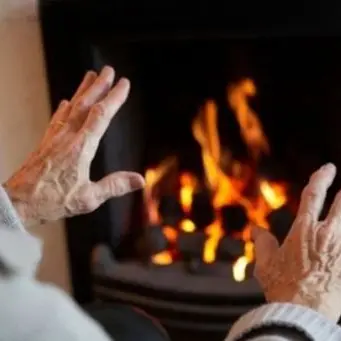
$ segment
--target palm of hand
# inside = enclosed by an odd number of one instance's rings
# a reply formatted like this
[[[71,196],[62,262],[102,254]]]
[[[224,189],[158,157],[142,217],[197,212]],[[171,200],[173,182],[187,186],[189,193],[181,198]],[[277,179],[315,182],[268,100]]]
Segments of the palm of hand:
[[[102,137],[115,113],[126,100],[129,90],[129,82],[123,79],[109,92],[114,79],[114,71],[110,68],[104,68],[101,74],[97,77],[95,73],[88,73],[71,101],[62,101],[53,118],[36,152],[32,153],[21,169],[17,172],[5,183],[5,188],[27,226],[45,220],[53,220],[93,211],[111,197],[123,195],[134,190],[142,188],[144,184],[142,176],[136,173],[128,172],[118,172],[111,174],[96,183],[90,180],[90,166]]]
[[[329,164],[314,173],[302,194],[300,205],[296,219],[286,239],[280,248],[275,237],[265,230],[256,228],[253,232],[256,252],[256,263],[255,274],[265,292],[266,299],[271,302],[290,302],[305,305],[323,313],[333,320],[337,320],[341,311],[341,245],[339,241],[341,237],[341,194],[337,195],[327,217],[324,221],[318,221],[323,206],[327,191],[335,176],[335,167]]]

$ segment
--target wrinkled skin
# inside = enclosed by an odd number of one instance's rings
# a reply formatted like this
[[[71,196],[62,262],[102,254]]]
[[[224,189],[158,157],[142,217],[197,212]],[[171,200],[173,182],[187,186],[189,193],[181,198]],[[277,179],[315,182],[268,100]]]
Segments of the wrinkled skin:
[[[309,307],[322,313],[333,321],[337,321],[341,312],[341,191],[336,197],[325,220],[320,221],[319,217],[325,201],[327,191],[332,183],[336,173],[336,168],[330,163],[321,168],[312,175],[308,184],[303,191],[298,212],[292,227],[283,245],[279,247],[275,237],[268,231],[258,228],[253,229],[253,238],[255,243],[256,261],[255,274],[265,292],[266,299],[270,302],[290,302],[299,304]]]
[[[145,182],[140,174],[129,172],[119,172],[108,175],[98,182],[91,182],[89,176],[90,166],[102,137],[113,117],[125,101],[129,92],[129,81],[123,78],[111,89],[114,79],[114,70],[106,66],[98,77],[94,72],[88,72],[71,101],[62,101],[53,117],[44,137],[37,150],[31,154],[21,169],[14,174],[4,185],[26,227],[40,223],[90,212],[94,210],[111,197],[120,196],[143,187]],[[275,237],[269,232],[260,228],[254,228],[252,233],[255,244],[256,256],[255,274],[264,290],[268,302],[290,302],[300,304],[319,311],[334,321],[338,319],[341,309],[341,191],[336,198],[325,221],[319,221],[319,217],[326,195],[327,190],[335,177],[336,170],[334,166],[329,164],[314,173],[302,194],[300,206],[296,219],[283,245],[279,247]]]
[[[95,72],[88,72],[71,100],[61,102],[37,150],[31,154],[24,164],[4,185],[19,214],[27,227],[33,225],[44,222],[86,213],[93,211],[110,198],[120,196],[143,187],[145,182],[141,175],[131,172],[118,172],[110,174],[97,182],[90,181],[89,175],[91,162],[94,157],[101,139],[113,117],[126,100],[130,86],[128,79],[120,79],[116,85],[112,88],[114,80],[114,70],[109,67],[105,67],[98,77]]]

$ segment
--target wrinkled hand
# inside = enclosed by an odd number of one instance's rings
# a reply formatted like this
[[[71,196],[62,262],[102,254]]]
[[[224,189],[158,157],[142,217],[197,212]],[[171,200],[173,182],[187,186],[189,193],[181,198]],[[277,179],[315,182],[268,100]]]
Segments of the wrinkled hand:
[[[265,292],[266,299],[271,302],[289,302],[307,306],[322,313],[334,321],[338,321],[341,311],[341,191],[336,197],[325,221],[319,221],[319,216],[325,201],[326,194],[336,174],[336,168],[331,164],[327,164],[314,173],[302,194],[300,205],[295,221],[286,239],[280,248],[274,236],[270,232],[256,227],[253,231],[253,238],[255,243],[256,261],[255,274]]]
[[[17,209],[25,224],[29,226],[49,220],[56,220],[62,218],[90,212],[94,210],[111,197],[120,196],[143,187],[144,183],[143,177],[137,173],[127,172],[117,172],[109,175],[97,182],[90,181],[90,165],[94,157],[101,139],[113,117],[126,100],[130,86],[128,79],[120,79],[116,85],[111,89],[114,79],[114,70],[109,67],[105,67],[98,77],[95,72],[88,72],[72,99],[68,101],[62,101],[54,115],[42,141],[36,151],[32,153],[20,170],[13,175],[4,185],[12,201]]]

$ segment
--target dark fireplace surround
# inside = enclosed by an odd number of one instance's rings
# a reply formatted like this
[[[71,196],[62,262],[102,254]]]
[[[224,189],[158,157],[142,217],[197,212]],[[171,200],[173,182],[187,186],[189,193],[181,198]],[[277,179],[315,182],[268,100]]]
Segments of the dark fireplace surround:
[[[341,8],[305,6],[271,8],[260,3],[249,5],[236,3],[223,6],[210,1],[186,8],[176,2],[169,4],[102,1],[40,1],[40,12],[52,107],[56,108],[60,100],[71,96],[87,69],[99,70],[104,64],[113,64],[119,76],[129,76],[133,85],[130,97],[104,137],[92,166],[91,177],[95,180],[112,171],[121,170],[144,171],[146,164],[158,161],[161,154],[180,149],[188,142],[184,136],[189,130],[178,128],[180,120],[173,113],[180,108],[166,92],[173,93],[177,83],[182,94],[192,87],[203,96],[214,96],[226,86],[226,79],[233,80],[243,76],[251,76],[257,80],[261,89],[269,95],[262,96],[265,104],[254,103],[264,114],[261,119],[274,151],[271,161],[273,167],[269,175],[267,164],[263,165],[266,175],[283,179],[291,183],[294,200],[312,171],[324,162],[331,161],[341,166],[341,145],[339,136],[341,101],[340,68],[341,52]],[[141,203],[141,195],[137,193],[118,199],[113,199],[91,214],[67,220],[67,233],[74,297],[82,304],[93,300],[116,301],[137,305],[159,318],[169,330],[185,332],[216,333],[220,338],[239,315],[264,301],[255,280],[251,279],[237,288],[231,281],[192,276],[174,277],[173,273],[159,272],[149,268],[120,269],[114,259],[125,255],[134,235],[129,229],[137,226],[142,228],[138,207]],[[178,138],[167,145],[158,146],[161,138],[168,139],[176,129]],[[99,245],[106,246],[100,249],[101,263],[93,261],[93,249]],[[225,58],[229,62],[223,79],[219,74]],[[156,94],[150,92],[150,83],[169,80],[153,88]],[[330,196],[341,183],[339,176]],[[193,116],[183,119],[188,127]],[[189,102],[178,104],[185,107],[193,105]],[[163,113],[161,117],[156,114],[161,107]],[[207,64],[212,71],[206,73]],[[189,77],[181,78],[188,71]],[[196,78],[190,83],[187,78]],[[147,115],[148,110],[155,113]]]

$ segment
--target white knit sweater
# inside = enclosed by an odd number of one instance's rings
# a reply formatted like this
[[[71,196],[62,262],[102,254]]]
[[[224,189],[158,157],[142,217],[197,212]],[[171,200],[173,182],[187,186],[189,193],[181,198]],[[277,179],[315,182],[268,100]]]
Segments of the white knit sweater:
[[[41,283],[34,279],[34,275],[41,258],[41,244],[39,240],[26,232],[19,219],[3,188],[0,185],[0,341],[109,341],[109,337],[100,326],[83,312],[68,295],[61,290],[51,285]],[[290,304],[269,304],[248,313],[235,323],[226,341],[296,341],[301,340],[341,341],[341,330],[336,325],[317,313],[304,307]],[[270,331],[267,327],[275,328]]]

